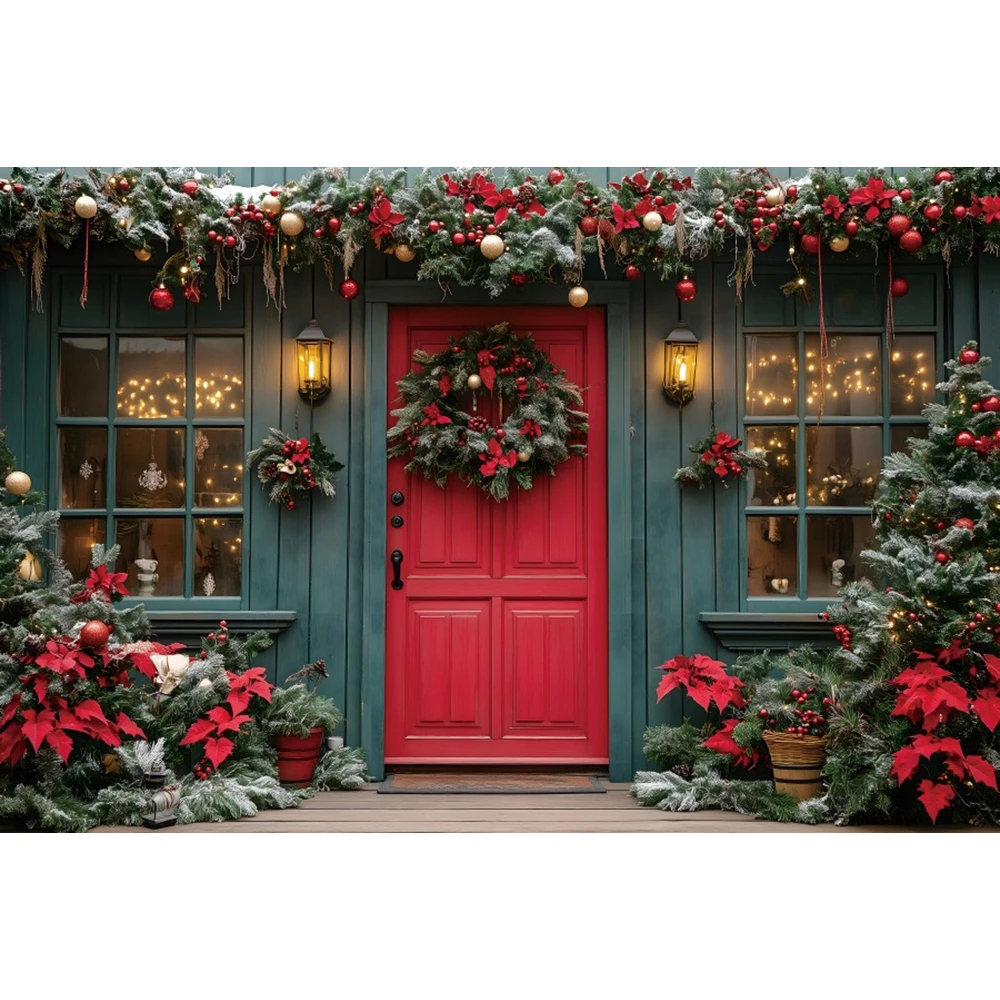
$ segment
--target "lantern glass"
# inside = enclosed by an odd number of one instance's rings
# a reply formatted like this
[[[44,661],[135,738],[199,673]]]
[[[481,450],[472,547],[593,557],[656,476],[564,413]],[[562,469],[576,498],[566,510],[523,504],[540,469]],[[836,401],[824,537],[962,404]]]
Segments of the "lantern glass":
[[[668,398],[682,404],[693,398],[696,379],[698,352],[698,340],[686,325],[682,324],[669,335],[664,343],[664,391]]]
[[[332,364],[332,341],[325,337],[314,319],[296,339],[297,351],[299,394],[310,400],[318,400],[324,398],[330,391]]]

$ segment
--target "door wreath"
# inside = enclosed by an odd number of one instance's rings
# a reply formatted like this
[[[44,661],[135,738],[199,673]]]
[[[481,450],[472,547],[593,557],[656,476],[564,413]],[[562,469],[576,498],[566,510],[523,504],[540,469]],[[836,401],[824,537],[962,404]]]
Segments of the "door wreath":
[[[404,405],[390,412],[397,422],[387,433],[389,457],[407,457],[406,471],[419,473],[443,487],[451,472],[486,491],[496,500],[506,499],[512,485],[531,490],[536,474],[555,475],[555,467],[573,455],[586,455],[587,413],[582,410],[582,391],[554,366],[546,352],[536,347],[531,334],[515,335],[504,322],[483,331],[471,330],[459,339],[451,339],[448,348],[432,355],[418,349],[413,356],[415,368],[397,382]],[[491,409],[480,405],[487,400],[492,401],[492,417],[486,415]]]

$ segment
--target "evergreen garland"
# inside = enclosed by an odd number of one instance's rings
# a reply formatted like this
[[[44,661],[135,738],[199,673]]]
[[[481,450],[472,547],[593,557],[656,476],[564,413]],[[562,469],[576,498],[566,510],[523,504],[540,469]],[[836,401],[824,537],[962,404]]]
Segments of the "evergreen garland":
[[[496,500],[506,499],[512,486],[530,490],[537,474],[555,475],[556,467],[573,455],[586,455],[585,438],[588,428],[581,390],[567,379],[565,371],[556,369],[547,354],[535,346],[532,334],[515,335],[505,323],[480,331],[470,331],[463,338],[450,340],[449,347],[433,355],[417,349],[412,360],[417,367],[397,382],[404,405],[390,412],[397,422],[387,433],[389,457],[407,457],[406,471],[415,471],[443,487],[451,473],[487,491]]]

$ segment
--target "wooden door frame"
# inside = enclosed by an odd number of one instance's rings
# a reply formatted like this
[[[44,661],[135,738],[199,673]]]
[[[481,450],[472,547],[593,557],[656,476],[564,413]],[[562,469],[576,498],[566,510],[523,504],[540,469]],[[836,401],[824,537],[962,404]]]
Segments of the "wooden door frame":
[[[612,780],[631,780],[636,759],[634,702],[645,691],[645,650],[632,641],[639,624],[644,632],[644,599],[634,584],[634,548],[644,549],[644,520],[633,518],[633,494],[643,486],[632,474],[630,443],[633,435],[631,367],[643,364],[642,326],[636,331],[630,321],[632,290],[626,282],[608,282],[591,287],[589,304],[606,308],[607,377],[608,589],[609,773]],[[363,513],[356,524],[363,533],[361,670],[361,740],[372,776],[380,779],[384,773],[386,607],[385,576],[387,570],[386,441],[388,400],[387,377],[387,349],[390,306],[442,305],[438,286],[410,281],[368,281],[365,286],[364,496]],[[448,297],[447,304],[485,306],[565,306],[565,289],[534,286],[491,299],[478,290],[462,289]],[[642,413],[642,394],[640,390],[637,412]],[[637,334],[638,345],[630,343]]]

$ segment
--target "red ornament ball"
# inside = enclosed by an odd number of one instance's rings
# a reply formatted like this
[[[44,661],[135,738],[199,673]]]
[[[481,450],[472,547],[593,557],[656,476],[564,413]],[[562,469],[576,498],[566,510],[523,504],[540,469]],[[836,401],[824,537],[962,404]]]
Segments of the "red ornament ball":
[[[978,402],[971,404],[970,410],[974,413],[980,412],[982,406]]]
[[[127,192],[130,188],[130,184],[128,180],[124,178],[119,180],[118,187],[123,192]]]
[[[182,185],[182,191],[192,197],[199,189],[199,183],[192,179],[188,179]]]
[[[235,237],[231,235],[225,237],[225,245],[228,247],[234,247],[237,241]]]
[[[334,215],[327,220],[327,226],[330,232],[335,235],[338,233],[341,225],[339,218]]]
[[[629,264],[625,270],[625,277],[631,281],[638,280],[641,276],[641,271],[635,264]]]
[[[966,517],[962,517],[955,520],[954,527],[967,530],[974,530],[975,524],[972,519]]]
[[[801,229],[802,222],[796,218],[792,223],[793,230],[798,231]]]
[[[955,447],[964,448],[974,447],[975,442],[975,435],[970,431],[966,430],[962,430],[955,436],[954,443]]]
[[[456,246],[461,246],[465,245],[466,241],[466,237],[464,233],[460,232],[457,232],[452,235],[452,243]]]
[[[786,196],[787,200],[795,201],[797,195],[797,188],[795,185],[791,185],[786,188]]]
[[[801,238],[801,247],[804,252],[812,254],[818,254],[820,246],[820,240],[818,235],[810,233],[806,233]]]
[[[321,228],[314,230],[314,237],[318,239],[324,235],[325,230]]]
[[[519,286],[525,284],[527,279],[526,275],[522,273],[512,273],[510,276],[511,283]]]
[[[960,352],[958,359],[959,363],[965,365],[969,365],[977,363],[979,360],[979,354],[976,350],[970,349],[965,349]]]
[[[1000,398],[992,394],[981,401],[981,410],[988,412],[1000,412]]]
[[[846,235],[853,237],[858,233],[859,225],[857,221],[852,219],[845,223],[844,228]]]
[[[966,206],[962,205],[955,205],[953,209],[954,218],[960,221],[966,216],[968,210]]]
[[[942,210],[940,204],[932,202],[925,207],[923,211],[924,216],[929,220],[935,221],[941,218]]]
[[[909,284],[907,278],[902,276],[894,277],[891,283],[891,293],[893,297],[903,297],[909,292]]]
[[[150,295],[149,299],[151,307],[158,311],[168,311],[174,307],[174,297],[172,292],[166,287],[160,287],[153,290]]]
[[[598,233],[603,240],[608,241],[612,240],[615,235],[615,229],[613,224],[607,219],[600,219],[599,224]]]
[[[911,221],[909,217],[900,213],[898,213],[891,216],[887,222],[886,226],[889,233],[895,237],[899,237],[911,229]]]
[[[436,220],[431,220],[428,224],[428,231],[433,234],[438,232],[441,227],[441,223]]]
[[[290,497],[286,502],[286,508],[289,510],[294,510],[296,507],[296,501]]]
[[[917,252],[923,246],[923,239],[920,233],[914,229],[910,229],[904,233],[900,238],[899,243],[900,248],[906,252],[911,253]]]
[[[597,217],[592,216],[585,216],[581,221],[579,227],[584,236],[594,236],[598,231],[599,225]]]
[[[551,169],[547,176],[548,183],[553,186],[557,185],[565,179],[565,175],[560,169]]]
[[[938,551],[935,556],[936,561],[943,564],[949,561],[950,557],[948,553],[943,551]]]
[[[951,172],[943,169],[936,172],[934,179],[935,184],[951,181],[953,180],[953,176]]]
[[[339,284],[339,294],[345,299],[350,300],[356,298],[360,290],[358,283],[353,279],[347,278]]]
[[[693,301],[696,296],[697,290],[695,282],[689,277],[685,277],[678,281],[675,287],[675,291],[678,298],[681,302],[688,302]]]
[[[900,191],[900,197],[903,202],[906,203],[910,201],[912,197],[912,192],[909,188],[905,188]]]
[[[81,630],[79,639],[82,647],[90,649],[98,648],[106,644],[111,634],[111,628],[106,624],[98,620],[91,620],[84,624]]]

